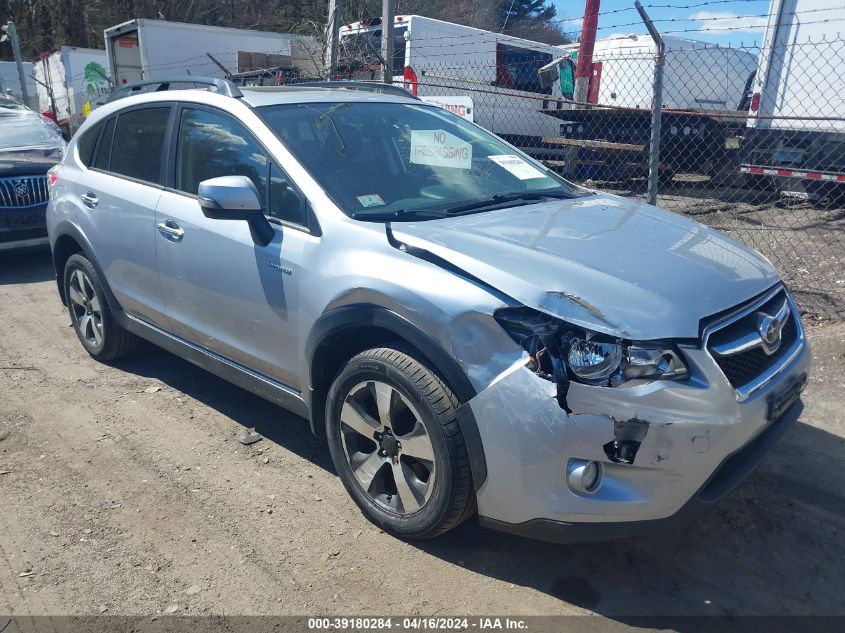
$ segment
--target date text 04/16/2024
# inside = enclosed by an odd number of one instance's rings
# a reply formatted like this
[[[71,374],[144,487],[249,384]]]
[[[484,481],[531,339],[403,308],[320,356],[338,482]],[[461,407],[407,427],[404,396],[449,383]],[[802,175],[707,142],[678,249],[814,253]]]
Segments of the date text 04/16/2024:
[[[481,617],[472,618],[460,617],[427,617],[418,616],[401,618],[379,617],[355,617],[351,618],[335,617],[309,618],[307,622],[308,630],[381,630],[385,629],[412,630],[447,630],[464,631],[473,629],[482,630],[524,630],[528,628],[525,621],[517,618]]]

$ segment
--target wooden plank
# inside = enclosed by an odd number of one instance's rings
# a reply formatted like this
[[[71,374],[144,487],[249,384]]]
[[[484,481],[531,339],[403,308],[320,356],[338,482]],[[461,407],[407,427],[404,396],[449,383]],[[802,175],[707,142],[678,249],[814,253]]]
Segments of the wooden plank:
[[[593,149],[603,149],[625,151],[642,152],[646,145],[638,144],[616,143],[607,141],[580,139],[572,139],[557,137],[543,137],[541,142],[549,144],[563,145],[581,147]]]

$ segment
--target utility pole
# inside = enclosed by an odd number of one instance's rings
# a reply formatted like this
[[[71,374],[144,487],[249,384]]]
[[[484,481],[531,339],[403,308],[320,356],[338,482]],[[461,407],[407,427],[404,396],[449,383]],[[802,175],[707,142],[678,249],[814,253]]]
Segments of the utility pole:
[[[600,8],[600,0],[586,0],[585,10],[579,46],[575,77],[574,93],[573,98],[576,104],[585,103],[587,99],[590,81],[592,74],[592,60],[597,31],[598,16]]]
[[[328,21],[326,35],[326,47],[324,63],[328,80],[334,80],[337,72],[337,61],[340,20],[342,0],[329,0]]]
[[[26,75],[23,68],[23,64],[21,56],[20,47],[14,22],[10,21],[2,28],[4,35],[0,38],[0,42],[9,39],[11,43],[19,77],[22,99],[25,105],[31,107],[30,99],[26,79]]]
[[[382,30],[381,55],[383,60],[382,67],[382,81],[388,84],[392,83],[393,79],[394,26],[396,0],[382,0]]]

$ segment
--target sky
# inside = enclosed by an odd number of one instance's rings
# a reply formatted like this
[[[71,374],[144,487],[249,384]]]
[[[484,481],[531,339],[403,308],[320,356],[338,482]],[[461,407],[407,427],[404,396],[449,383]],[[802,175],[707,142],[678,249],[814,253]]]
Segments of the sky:
[[[768,0],[641,0],[660,33],[692,29],[696,32],[669,34],[713,43],[735,45],[761,43],[766,22],[766,17],[751,17],[768,15],[770,4]],[[606,37],[614,34],[647,33],[634,6],[634,0],[601,0],[598,37]],[[563,23],[565,30],[572,31],[579,35],[584,8],[584,0],[550,0],[557,8],[558,18],[573,19]]]

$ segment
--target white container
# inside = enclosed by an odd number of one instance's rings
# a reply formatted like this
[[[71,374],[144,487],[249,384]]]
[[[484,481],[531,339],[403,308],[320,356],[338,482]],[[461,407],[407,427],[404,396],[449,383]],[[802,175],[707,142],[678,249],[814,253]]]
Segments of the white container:
[[[85,104],[94,105],[97,99],[111,90],[109,66],[106,54],[103,50],[63,46],[53,52],[43,54],[34,64],[34,74],[37,81],[37,92],[40,111],[54,113],[59,124],[66,126],[73,132],[81,125],[84,119]]]
[[[313,38],[295,35],[143,19],[135,19],[104,30],[106,50],[113,70],[115,86],[119,87],[145,80],[154,80],[191,75],[224,78],[226,74],[208,57],[209,53],[232,74],[269,67],[297,65],[307,74],[313,74],[313,66],[318,61],[304,49],[313,50]]]

